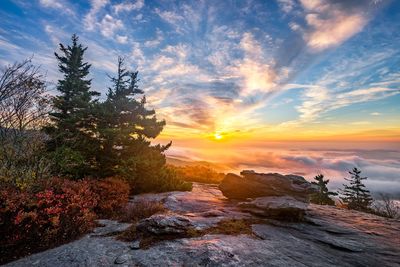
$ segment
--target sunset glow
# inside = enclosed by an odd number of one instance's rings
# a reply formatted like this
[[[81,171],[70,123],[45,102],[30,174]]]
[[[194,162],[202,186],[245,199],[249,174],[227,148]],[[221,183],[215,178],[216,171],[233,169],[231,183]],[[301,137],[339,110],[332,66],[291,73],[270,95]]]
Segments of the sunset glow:
[[[111,1],[107,0],[93,1],[21,1],[5,0],[0,10],[0,49],[1,63],[5,64],[34,55],[33,60],[41,65],[52,87],[60,77],[54,69],[57,64],[53,55],[58,43],[67,41],[73,33],[78,33],[81,41],[88,46],[87,58],[92,67],[93,89],[101,92],[104,100],[109,79],[107,75],[114,71],[117,55],[123,55],[129,65],[139,70],[140,86],[144,90],[148,104],[157,111],[157,118],[166,120],[166,126],[154,143],[173,143],[166,156],[195,160],[214,161],[237,169],[246,167],[267,170],[280,166],[282,171],[292,172],[302,168],[304,175],[313,175],[318,170],[326,169],[340,179],[351,165],[366,166],[366,176],[375,175],[378,183],[400,189],[399,177],[389,173],[400,171],[400,73],[399,69],[400,55],[400,4],[396,1],[338,1],[316,0],[238,1]],[[277,162],[287,162],[294,149],[292,144],[296,144],[296,156],[288,169]],[[261,155],[269,152],[274,153],[275,166]],[[335,163],[325,164],[322,159],[331,157]],[[275,144],[279,144],[280,153],[275,153]],[[254,158],[251,163],[246,157]]]
[[[219,133],[217,131],[214,135],[214,137],[216,140],[220,140],[224,137]]]

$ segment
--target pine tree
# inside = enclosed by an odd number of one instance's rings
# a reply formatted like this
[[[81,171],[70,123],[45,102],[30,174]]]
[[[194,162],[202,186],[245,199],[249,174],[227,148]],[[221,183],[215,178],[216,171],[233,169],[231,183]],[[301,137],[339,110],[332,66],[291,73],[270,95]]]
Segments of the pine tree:
[[[54,157],[56,160],[56,171],[76,177],[87,175],[93,164],[97,144],[96,137],[96,119],[93,114],[93,108],[96,102],[93,98],[100,94],[90,90],[91,80],[87,78],[91,65],[84,61],[83,57],[87,48],[78,43],[78,37],[74,34],[72,37],[72,45],[65,46],[60,44],[60,54],[55,53],[58,63],[59,71],[63,74],[63,78],[58,81],[57,89],[59,93],[54,99],[53,104],[54,113],[50,113],[51,123],[46,129],[47,133],[51,136],[51,140],[48,146],[50,151],[54,151]]]
[[[325,180],[324,179],[324,175],[320,174],[314,177],[314,179],[318,182],[310,182],[313,184],[318,186],[319,190],[319,191],[311,196],[311,202],[316,204],[323,205],[333,205],[335,204],[334,200],[329,196],[333,196],[338,194],[334,192],[329,192],[327,185],[329,183],[329,179]]]
[[[146,108],[146,97],[137,98],[144,93],[138,86],[138,71],[130,71],[126,69],[123,58],[119,57],[117,73],[116,77],[111,77],[112,86],[108,90],[107,99],[102,105],[99,125],[99,129],[102,145],[102,149],[99,153],[100,171],[101,175],[109,175],[120,174],[124,171],[126,176],[133,180],[141,173],[141,176],[149,175],[152,172],[158,172],[165,164],[165,158],[162,152],[168,148],[170,144],[166,146],[151,146],[150,140],[156,138],[163,129],[165,122],[157,120],[154,110]],[[141,166],[148,163],[150,164],[140,172]],[[137,180],[134,187],[138,187]],[[151,165],[148,158],[152,159]]]
[[[345,180],[349,181],[349,185],[342,185],[345,187],[340,192],[342,196],[340,197],[343,202],[347,205],[349,209],[353,209],[363,211],[368,211],[373,200],[369,192],[366,188],[362,181],[367,179],[367,177],[360,177],[361,171],[356,168],[349,172],[351,179],[345,178]]]

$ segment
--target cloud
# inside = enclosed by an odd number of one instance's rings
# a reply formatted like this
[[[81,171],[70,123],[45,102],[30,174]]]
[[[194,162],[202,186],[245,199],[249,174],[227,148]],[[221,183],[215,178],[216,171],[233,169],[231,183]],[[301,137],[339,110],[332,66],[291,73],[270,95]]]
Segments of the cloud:
[[[262,172],[300,173],[310,181],[316,175],[320,173],[324,174],[327,179],[330,179],[329,187],[333,190],[341,188],[343,183],[347,183],[343,177],[349,177],[348,171],[356,167],[362,170],[362,175],[369,178],[364,182],[372,192],[387,192],[400,194],[400,161],[398,161],[400,154],[398,151],[389,160],[387,152],[382,154],[378,159],[369,159],[362,156],[364,154],[375,153],[375,150],[335,150],[335,155],[329,150],[312,151],[305,148],[295,151],[285,148],[280,149],[260,146],[256,147],[248,147],[228,148],[222,151],[210,147],[208,151],[198,150],[194,146],[191,151],[185,151],[185,155],[200,160],[206,159],[218,163],[226,164],[230,170],[238,172],[244,169],[252,169]]]
[[[141,49],[140,47],[140,43],[134,41],[131,53],[132,56],[134,61],[138,63],[136,64],[143,65],[145,64],[145,58],[144,54]]]
[[[91,0],[91,8],[87,15],[84,18],[84,22],[86,30],[91,31],[95,29],[96,28],[97,18],[97,13],[109,3],[109,0]]]
[[[138,0],[133,3],[134,2],[124,2],[117,4],[112,7],[115,13],[117,14],[121,12],[128,12],[134,10],[140,10],[144,5],[144,0]]]
[[[183,16],[180,15],[173,11],[163,11],[158,8],[156,8],[155,11],[156,14],[162,19],[172,25],[177,26],[178,23],[183,21],[184,20]]]
[[[133,17],[133,20],[137,21],[141,21],[143,18],[143,14],[137,14],[137,15]]]
[[[295,5],[296,5],[294,0],[277,0],[280,7],[285,13],[289,13],[294,9]]]
[[[60,10],[64,12],[69,14],[74,15],[74,13],[72,9],[68,7],[67,6],[65,2],[61,0],[39,0],[40,5],[44,7],[49,8]]]
[[[115,32],[119,30],[124,28],[124,24],[123,23],[120,19],[116,19],[110,15],[108,14],[106,14],[102,20],[99,25],[101,34],[105,37],[111,38],[112,37],[113,37]]]
[[[381,113],[377,112],[373,112],[369,114],[373,116],[378,116],[383,115]]]
[[[242,37],[239,44],[241,49],[245,53],[243,59],[236,61],[237,69],[237,73],[239,73],[244,81],[244,86],[242,92],[242,96],[248,96],[254,94],[258,92],[269,92],[273,89],[276,84],[277,76],[274,69],[271,65],[267,63],[268,61],[264,59],[264,54],[263,49],[259,42],[255,40],[254,36],[250,32],[245,32]]]
[[[117,64],[118,52],[114,50],[107,47],[101,45],[94,41],[90,39],[82,39],[82,42],[87,45],[89,49],[88,49],[86,53],[87,59],[97,70],[101,70],[113,73],[117,70]]]
[[[300,114],[300,123],[309,122],[314,120],[329,111],[337,109],[354,104],[377,100],[400,94],[398,90],[390,88],[379,87],[375,87],[358,89],[346,92],[335,92],[324,87],[318,86],[311,86],[303,93],[303,103],[299,106],[295,107]],[[355,123],[360,124],[360,121]]]
[[[371,10],[370,5],[371,1],[339,1],[317,0],[300,0],[305,12],[305,17],[307,28],[304,33],[304,37],[308,45],[312,50],[319,51],[339,45],[359,32],[360,32],[369,21],[371,16]]]
[[[128,42],[128,36],[124,36],[118,35],[116,37],[117,42],[121,44],[127,44]]]
[[[156,36],[155,39],[146,41],[144,44],[146,47],[155,47],[159,45],[164,39],[163,35],[161,30],[157,28],[156,32]]]

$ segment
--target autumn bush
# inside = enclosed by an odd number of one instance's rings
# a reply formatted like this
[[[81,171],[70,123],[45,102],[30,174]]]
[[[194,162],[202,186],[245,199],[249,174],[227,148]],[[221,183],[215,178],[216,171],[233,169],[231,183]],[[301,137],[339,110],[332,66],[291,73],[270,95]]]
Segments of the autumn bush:
[[[127,181],[117,177],[111,177],[101,180],[96,180],[92,181],[92,189],[98,196],[98,200],[97,205],[95,208],[95,213],[101,217],[108,218],[114,218],[118,217],[122,213],[124,213],[129,197],[130,187]]]
[[[57,178],[53,178],[42,182],[35,187],[28,190],[21,190],[10,184],[2,186],[0,193],[0,234],[2,237],[0,244],[2,252],[0,262],[3,263],[12,259],[64,243],[74,239],[87,232],[94,227],[96,215],[94,212],[99,197],[91,190],[91,186],[89,181],[73,181]]]

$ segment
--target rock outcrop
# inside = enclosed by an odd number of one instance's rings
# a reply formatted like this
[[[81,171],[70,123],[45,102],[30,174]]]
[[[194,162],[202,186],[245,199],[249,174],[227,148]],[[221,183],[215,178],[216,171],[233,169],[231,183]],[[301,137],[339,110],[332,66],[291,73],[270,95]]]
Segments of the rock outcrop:
[[[242,171],[240,176],[231,173],[227,174],[220,184],[219,188],[226,197],[232,199],[242,199],[255,198],[269,196],[290,196],[300,201],[307,202],[310,194],[316,192],[317,189],[303,177],[295,175],[284,175],[276,173],[257,173],[253,171]]]
[[[227,174],[220,184],[219,188],[226,197],[232,199],[242,199],[248,201],[239,203],[239,207],[246,211],[250,212],[257,215],[275,219],[290,221],[299,221],[303,220],[309,199],[309,195],[317,190],[312,184],[306,181],[303,177],[295,175],[283,175],[276,173],[257,173],[253,171],[242,171],[240,176],[233,174]]]
[[[140,221],[137,226],[137,230],[144,233],[155,235],[175,235],[184,234],[192,225],[191,221],[186,217],[174,214],[168,215],[170,214],[157,214],[145,219]]]
[[[41,266],[45,267],[96,266],[275,266],[321,266],[344,267],[361,266],[372,267],[400,266],[400,221],[378,217],[374,215],[332,207],[310,204],[305,214],[306,220],[300,223],[286,222],[271,220],[259,220],[251,225],[252,234],[229,235],[225,234],[211,234],[190,238],[186,237],[159,242],[146,249],[141,249],[138,242],[123,242],[107,234],[126,229],[126,224],[108,221],[101,221],[104,226],[96,229],[96,235],[89,234],[78,240],[19,260],[5,265],[15,267]],[[170,222],[176,222],[176,215],[186,218],[196,227],[207,228],[215,226],[219,221],[234,218],[248,218],[253,214],[241,212],[234,201],[228,201],[215,186],[194,183],[193,192],[174,192],[158,194],[149,194],[137,196],[137,202],[156,198],[162,201],[169,210],[162,218]],[[178,223],[178,228],[182,229],[182,224]],[[166,217],[174,217],[171,221]]]
[[[296,200],[295,198],[288,196],[283,196],[279,197],[260,197],[248,202],[242,202],[237,205],[243,210],[259,216],[262,216],[275,219],[289,221],[300,221],[304,219],[305,212],[307,208],[308,204],[302,201]]]

